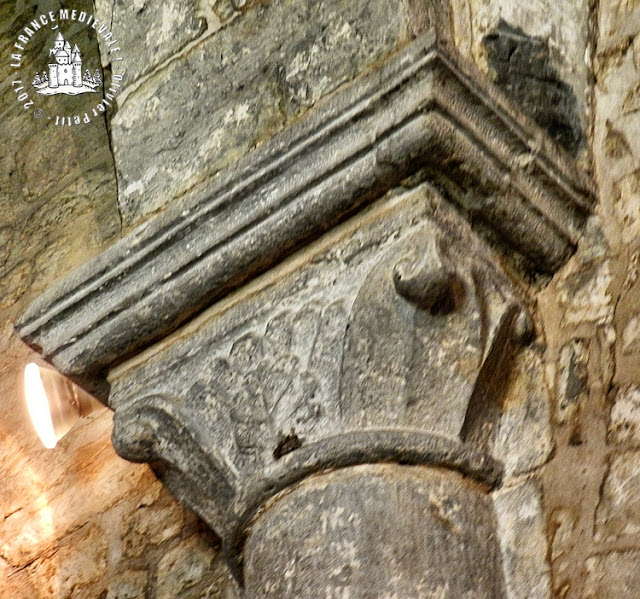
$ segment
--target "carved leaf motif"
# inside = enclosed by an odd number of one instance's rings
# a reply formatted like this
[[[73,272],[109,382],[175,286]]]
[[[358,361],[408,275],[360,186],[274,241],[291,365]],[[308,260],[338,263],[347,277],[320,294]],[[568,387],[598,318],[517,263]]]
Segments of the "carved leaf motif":
[[[239,464],[272,460],[273,448],[282,434],[294,430],[302,438],[306,438],[314,429],[320,420],[330,417],[339,422],[337,403],[339,365],[347,317],[342,301],[323,306],[319,300],[312,300],[298,310],[285,310],[277,312],[263,325],[262,334],[257,327],[233,341],[227,355],[219,354],[211,361],[211,374],[206,393],[212,401],[228,414]]]
[[[234,343],[230,351],[229,360],[236,372],[249,371],[263,358],[263,343],[259,336],[250,333],[243,336]]]
[[[493,410],[478,410],[477,405],[498,401],[500,382],[507,367],[505,348],[520,334],[518,322],[523,323],[524,305],[514,294],[512,283],[498,273],[487,254],[455,254],[452,249],[462,244],[445,244],[442,231],[430,223],[425,225],[394,247],[371,269],[356,297],[345,342],[340,398],[347,425],[352,427],[411,426],[453,438],[470,435],[469,431],[496,419]],[[475,417],[466,420],[470,405]]]

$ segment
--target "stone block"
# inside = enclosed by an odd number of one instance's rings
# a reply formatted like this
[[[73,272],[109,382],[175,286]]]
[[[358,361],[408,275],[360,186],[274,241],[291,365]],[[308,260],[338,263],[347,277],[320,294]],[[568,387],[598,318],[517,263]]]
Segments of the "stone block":
[[[107,588],[106,599],[143,599],[147,596],[145,591],[147,584],[149,575],[147,571],[142,570],[138,571],[134,570],[127,570],[109,581]]]
[[[202,537],[194,536],[185,540],[165,554],[158,564],[156,583],[156,599],[195,599],[201,596],[197,590],[193,595],[194,587],[210,574],[212,563],[217,555],[217,551],[206,542]]]
[[[618,551],[591,557],[587,560],[587,578],[585,584],[583,598],[588,599],[617,599],[626,598],[631,599],[637,597],[640,586],[640,551]]]
[[[37,582],[40,589],[46,589],[50,596],[62,599],[79,599],[92,593],[92,585],[103,577],[107,571],[108,563],[108,547],[104,532],[100,527],[93,525],[87,525],[66,538],[52,555],[36,562],[31,568],[33,580]]]
[[[551,579],[549,565],[547,561],[547,545],[541,488],[539,483],[534,480],[495,492],[494,498],[506,585],[506,591],[508,599],[549,599],[551,592]]]
[[[494,36],[506,52],[499,55],[511,73],[518,66],[526,75],[512,79],[515,94],[519,95],[528,88],[534,93],[522,101],[526,112],[531,106],[533,114],[546,112],[557,123],[571,119],[571,124],[563,130],[570,134],[564,139],[571,139],[575,131],[582,136],[588,129],[586,113],[589,65],[585,58],[589,42],[589,31],[587,25],[589,14],[589,3],[585,0],[559,4],[552,0],[539,0],[529,3],[506,0],[479,1],[475,0],[455,0],[453,14],[458,22],[469,19],[464,31],[460,26],[461,39],[459,44],[464,50],[468,44],[475,61],[490,68],[491,61],[487,51],[487,37]],[[536,88],[542,93],[555,95],[556,107],[540,101],[540,106],[535,106]],[[563,102],[563,98],[575,97],[563,106],[574,114],[563,114],[557,109]],[[523,60],[528,50],[533,54],[527,59]],[[532,69],[533,64],[542,68]],[[511,67],[509,58],[515,62]],[[509,57],[509,50],[515,50]]]
[[[572,510],[565,508],[559,508],[553,512],[550,519],[553,529],[551,552],[551,560],[554,561],[559,558],[568,553],[573,549],[575,541],[574,533],[577,522],[576,514]]]
[[[613,399],[608,430],[608,438],[610,443],[629,445],[636,447],[640,447],[640,388],[636,386],[629,386],[618,389]]]
[[[15,567],[23,566],[56,545],[68,534],[108,509],[125,496],[133,493],[149,484],[152,476],[147,469],[126,464],[116,456],[105,438],[96,453],[84,454],[85,460],[71,465],[67,474],[48,493],[44,493],[0,522],[0,552]],[[32,470],[31,474],[37,483],[37,473]],[[70,488],[74,489],[75,493],[69,493]]]
[[[165,61],[178,53],[189,43],[201,36],[207,30],[207,23],[197,0],[169,0],[158,4],[148,0],[136,0],[132,2],[120,2],[116,0],[104,0],[97,3],[97,16],[110,25],[110,29],[118,41],[126,71],[125,85],[129,86],[145,74],[151,72]],[[101,58],[104,66],[110,63],[109,49],[102,37],[98,35],[98,41],[101,46]]]
[[[558,423],[563,424],[570,423],[575,429],[581,409],[588,396],[588,361],[589,357],[588,346],[588,341],[584,339],[575,339],[561,347],[557,374],[555,416]]]
[[[632,313],[624,326],[622,334],[622,345],[621,349],[623,354],[635,354],[640,353],[640,313]]]
[[[504,463],[506,477],[515,476],[531,471],[543,465],[549,458],[553,449],[550,401],[543,374],[543,366],[540,351],[533,348],[526,348],[514,360],[509,382],[506,392],[494,447],[492,452],[495,457]]]
[[[605,541],[615,540],[630,535],[636,535],[640,530],[640,451],[629,451],[614,455],[611,459],[610,467],[605,480],[596,514],[595,539]]]
[[[299,115],[324,95],[392,52],[407,40],[407,2],[391,4],[381,0],[332,1],[274,0],[259,5],[195,47],[179,60],[172,62],[159,71],[130,96],[112,120],[112,138],[119,179],[119,202],[125,225],[131,225],[146,215],[167,205],[190,188],[230,164]],[[148,11],[154,15],[159,9],[149,6]]]
[[[137,557],[146,551],[149,545],[158,545],[176,536],[180,533],[183,523],[183,516],[181,507],[176,504],[164,506],[160,505],[140,506],[128,519],[128,529],[123,539],[123,552],[128,557]]]
[[[610,323],[613,319],[614,303],[610,288],[613,280],[610,261],[606,260],[597,263],[593,263],[590,268],[585,268],[568,273],[561,281],[559,289],[559,299],[564,311],[563,324],[568,327],[575,326],[583,323],[602,324]]]

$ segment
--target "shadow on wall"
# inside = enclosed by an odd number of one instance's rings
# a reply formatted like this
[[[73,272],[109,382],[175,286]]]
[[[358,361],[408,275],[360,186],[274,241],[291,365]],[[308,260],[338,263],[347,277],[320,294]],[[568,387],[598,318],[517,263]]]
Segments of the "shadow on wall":
[[[554,140],[575,158],[584,145],[584,135],[580,123],[577,99],[569,85],[561,80],[555,69],[551,66],[548,40],[527,35],[519,28],[515,28],[501,20],[495,30],[484,38],[483,42],[487,52],[488,65],[492,71],[494,82],[519,105],[521,109],[547,131]]]

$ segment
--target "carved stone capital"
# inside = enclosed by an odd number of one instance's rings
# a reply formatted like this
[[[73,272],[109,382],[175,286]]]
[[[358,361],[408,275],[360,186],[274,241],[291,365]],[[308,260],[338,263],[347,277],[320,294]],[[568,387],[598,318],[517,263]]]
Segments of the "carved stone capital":
[[[21,336],[64,372],[81,381],[164,337],[195,314],[319,236],[408,178],[430,180],[472,224],[519,268],[536,272],[553,272],[572,252],[594,200],[591,183],[569,158],[476,71],[436,45],[434,35],[428,32],[374,70],[348,85],[312,110],[308,117],[278,135],[173,208],[151,220],[36,300],[16,325]]]
[[[491,455],[500,413],[501,394],[514,354],[531,338],[531,324],[524,290],[504,272],[493,253],[431,187],[424,185],[414,191],[380,200],[368,213],[309,248],[302,262],[290,261],[241,299],[206,314],[188,333],[171,338],[162,350],[114,376],[110,404],[116,410],[113,444],[124,458],[152,463],[165,484],[223,537],[230,565],[242,581],[244,547],[248,532],[265,507],[305,482],[330,471],[387,463],[442,469],[469,478],[486,491],[501,483],[502,465]]]
[[[150,463],[171,491],[222,536],[230,565],[251,599],[329,597],[359,599],[372,596],[376,576],[386,597],[504,598],[489,490],[500,484],[503,468],[494,451],[513,361],[534,335],[528,290],[520,276],[554,272],[571,254],[594,201],[589,181],[551,141],[475,71],[445,52],[428,33],[312,110],[306,118],[263,145],[180,205],[148,222],[34,302],[17,325],[18,332],[64,372],[78,381],[103,380],[111,368],[108,404],[115,412],[113,446],[126,459]],[[385,575],[376,572],[377,531],[393,555]],[[408,544],[400,513],[406,506],[421,539]],[[432,559],[421,571],[401,555],[413,553]],[[385,510],[378,504],[383,496],[391,498]],[[309,545],[294,541],[311,534]],[[349,558],[334,566],[340,552]],[[269,562],[269,551],[282,552]]]

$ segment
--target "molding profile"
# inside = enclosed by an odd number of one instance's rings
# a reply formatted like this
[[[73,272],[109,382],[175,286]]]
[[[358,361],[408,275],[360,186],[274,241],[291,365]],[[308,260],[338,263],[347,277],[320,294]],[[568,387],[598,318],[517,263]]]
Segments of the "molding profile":
[[[465,476],[485,492],[501,484],[503,465],[491,455],[498,421],[501,391],[514,355],[531,340],[532,322],[518,286],[503,273],[493,254],[460,217],[440,206],[434,217],[410,218],[410,227],[383,250],[375,250],[356,272],[347,272],[338,297],[326,297],[321,288],[307,303],[297,300],[287,287],[308,276],[295,269],[291,283],[281,280],[272,286],[273,299],[254,295],[222,317],[181,338],[115,382],[110,402],[115,411],[113,443],[119,454],[129,460],[149,462],[170,490],[209,524],[223,539],[228,561],[239,581],[243,581],[243,553],[247,532],[264,507],[313,476],[362,465],[389,463],[435,468]],[[361,247],[379,244],[373,232],[361,230]],[[281,306],[287,299],[299,308],[298,313]],[[424,189],[407,193],[420,203]],[[383,209],[377,225],[383,229],[387,211]]]
[[[370,216],[374,225],[356,226],[361,239],[354,241],[349,230],[336,242],[335,251],[353,255],[353,248],[376,248],[347,266],[338,289],[328,296],[323,285],[311,292],[299,283],[312,277],[304,271],[329,261],[325,253],[315,254],[305,266],[252,295],[120,376],[112,388],[110,403],[115,411],[113,443],[119,454],[129,460],[150,462],[167,487],[221,536],[227,560],[238,581],[244,583],[246,544],[255,522],[269,505],[326,473],[374,465],[391,464],[439,470],[445,478],[462,476],[483,497],[502,482],[503,465],[492,456],[500,414],[500,403],[513,358],[532,338],[532,325],[522,289],[503,272],[492,251],[440,197],[419,219],[410,211],[411,202],[420,206],[433,191],[424,186],[402,195],[407,198]],[[397,238],[382,244],[379,237],[392,210],[405,216]],[[333,273],[329,265],[317,268]],[[297,296],[312,293],[305,301]]]
[[[553,272],[572,254],[594,202],[593,186],[583,172],[529,119],[477,71],[437,45],[433,33],[426,33],[374,70],[344,86],[300,121],[270,140],[176,206],[150,220],[35,300],[15,326],[20,336],[62,372],[90,387],[88,380],[166,336],[196,314],[396,187],[427,179],[499,250],[523,269],[543,273]]]
[[[168,488],[222,537],[227,560],[248,599],[412,597],[511,599],[491,491],[501,484],[504,471],[497,449],[513,449],[533,420],[528,438],[546,431],[538,381],[535,358],[518,371],[514,365],[534,336],[529,291],[517,274],[553,274],[573,252],[595,200],[591,183],[573,161],[494,87],[429,32],[313,108],[306,116],[165,212],[148,221],[34,301],[16,325],[19,335],[64,373],[99,395],[115,412],[112,444],[125,459],[149,463]],[[166,340],[167,336],[225,296],[305,246],[305,251]],[[501,429],[513,371],[518,373],[520,412]],[[508,475],[528,474],[545,459],[543,442],[531,458],[511,466]],[[109,394],[104,390],[108,370],[162,339],[168,341],[113,373]]]

